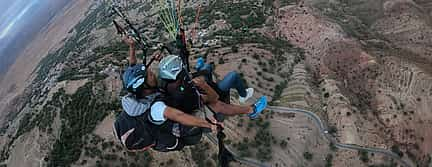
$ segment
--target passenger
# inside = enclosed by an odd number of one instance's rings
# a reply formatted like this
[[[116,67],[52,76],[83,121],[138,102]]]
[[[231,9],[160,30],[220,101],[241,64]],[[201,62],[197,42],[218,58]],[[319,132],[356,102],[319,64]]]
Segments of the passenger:
[[[122,98],[122,106],[124,110],[120,114],[116,119],[113,127],[115,135],[128,150],[137,151],[146,150],[150,148],[161,152],[180,150],[185,146],[199,143],[204,129],[210,129],[215,132],[218,126],[222,126],[222,124],[217,122],[214,118],[210,118],[210,122],[189,114],[193,111],[183,111],[170,106],[171,102],[172,94],[166,94],[168,89],[161,91],[158,87],[158,80],[156,76],[152,71],[141,64],[137,64],[137,59],[135,55],[135,43],[132,38],[128,37],[123,40],[129,45],[129,65],[123,75],[123,82],[124,88],[130,93]],[[241,106],[226,104],[218,100],[218,95],[203,79],[194,79],[193,82],[198,87],[192,89],[200,89],[203,93],[196,92],[199,98],[193,99],[186,99],[192,101],[201,101],[206,104],[216,112],[228,115],[248,114],[251,119],[257,118],[262,111],[266,108],[267,104],[266,97],[261,97],[253,106]],[[180,73],[184,73],[183,68],[176,69],[180,71],[172,73],[175,68],[170,68],[169,73],[177,75],[170,76],[178,79]],[[163,59],[162,62],[170,62],[169,59],[175,60],[177,56],[170,56]],[[178,84],[167,84],[167,86],[174,85],[173,88]],[[173,80],[174,83],[180,80]],[[182,87],[178,87],[180,91]]]

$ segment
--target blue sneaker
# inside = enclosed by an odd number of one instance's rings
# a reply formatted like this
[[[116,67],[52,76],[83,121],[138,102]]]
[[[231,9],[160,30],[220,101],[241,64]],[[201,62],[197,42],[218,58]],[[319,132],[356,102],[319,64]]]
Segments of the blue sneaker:
[[[254,119],[258,118],[260,114],[267,106],[267,100],[266,96],[263,96],[259,98],[254,105],[253,104],[254,109],[253,113],[248,114],[248,115],[250,119]]]
[[[205,63],[203,58],[201,57],[200,56],[197,60],[197,62],[195,66],[195,68],[198,72],[203,66],[204,68]]]

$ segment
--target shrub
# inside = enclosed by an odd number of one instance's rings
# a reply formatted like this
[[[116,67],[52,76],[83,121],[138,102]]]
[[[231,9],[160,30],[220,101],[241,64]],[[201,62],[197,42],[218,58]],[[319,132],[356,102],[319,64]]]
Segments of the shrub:
[[[231,48],[232,52],[237,53],[239,48],[235,45],[234,44]]]
[[[286,148],[288,143],[284,140],[283,139],[280,143],[281,148],[284,149]]]
[[[239,127],[243,127],[244,120],[243,119],[239,119],[238,123],[237,121],[237,126]]]
[[[271,147],[259,147],[256,156],[257,154],[256,158],[257,156],[258,160],[263,161],[268,161],[272,159],[272,154]]]
[[[333,142],[330,142],[329,147],[331,151],[337,151],[338,148],[336,146]]]
[[[258,54],[254,54],[252,57],[257,60],[261,59],[260,58]]]
[[[251,150],[249,149],[250,147],[248,145],[248,141],[246,137],[245,139],[244,137],[243,142],[238,142],[240,143],[236,144],[236,149],[240,150],[239,151],[239,155],[242,157],[250,157],[252,154]]]
[[[223,58],[221,56],[218,61],[218,64],[224,64],[225,62]]]
[[[103,157],[103,159],[111,161],[114,161],[118,159],[118,156],[115,154],[105,154]]]
[[[337,131],[337,130],[336,126],[329,126],[328,132],[331,134],[335,134]]]
[[[171,157],[167,162],[167,163],[165,164],[170,165],[174,164],[174,161]]]
[[[363,162],[367,163],[369,160],[368,153],[365,151],[359,151],[358,153],[360,157],[360,160]]]
[[[397,154],[401,157],[403,157],[404,154],[403,153],[400,149],[398,145],[394,145],[391,147],[391,151]]]
[[[280,99],[284,89],[287,87],[288,83],[288,81],[284,80],[286,81],[281,82],[277,85],[276,85],[272,101],[278,100]]]
[[[206,153],[206,152],[209,148],[209,144],[207,143],[200,143],[192,147],[192,158],[198,166],[199,167],[204,167],[206,166],[205,161],[208,157]]]
[[[328,154],[325,159],[326,161],[325,167],[332,167],[333,155],[332,154]]]
[[[233,15],[235,16],[231,16],[228,21],[229,21],[230,25],[231,24],[233,29],[240,29],[243,25],[241,19],[242,18],[238,15]]]
[[[306,160],[311,161],[313,158],[313,154],[308,152],[304,152],[303,155],[303,156]]]

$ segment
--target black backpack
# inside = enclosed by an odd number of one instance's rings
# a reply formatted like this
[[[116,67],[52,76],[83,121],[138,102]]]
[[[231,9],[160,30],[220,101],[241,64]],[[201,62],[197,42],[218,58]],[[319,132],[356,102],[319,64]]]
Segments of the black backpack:
[[[136,150],[143,151],[151,148],[156,151],[165,152],[180,150],[185,146],[189,145],[193,145],[199,143],[202,137],[203,129],[201,128],[185,126],[179,124],[168,120],[161,125],[156,125],[150,122],[151,118],[148,111],[141,115],[136,117],[129,116],[124,110],[117,118],[114,124],[114,130],[117,138],[122,142],[121,136],[129,132],[130,130],[130,133],[126,140],[123,144],[128,150]],[[175,126],[179,133],[176,135],[174,135],[173,130]]]
[[[156,143],[157,136],[159,132],[159,127],[148,120],[148,113],[146,112],[140,116],[134,117],[130,116],[124,111],[118,115],[114,124],[114,129],[116,136],[128,150],[144,150],[149,148],[155,145]],[[130,133],[124,142],[121,137],[121,136],[127,133]]]

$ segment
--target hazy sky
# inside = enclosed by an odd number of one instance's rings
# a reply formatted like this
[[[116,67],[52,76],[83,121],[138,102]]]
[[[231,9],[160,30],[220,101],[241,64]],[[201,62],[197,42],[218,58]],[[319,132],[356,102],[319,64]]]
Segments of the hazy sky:
[[[39,1],[40,0],[0,0],[0,40],[5,40],[5,38],[9,36],[13,36],[16,31],[25,18],[29,17],[30,16],[26,15]]]
[[[73,0],[0,0],[0,77],[14,61],[19,54],[49,22],[54,17],[57,12],[61,11],[66,4]]]

